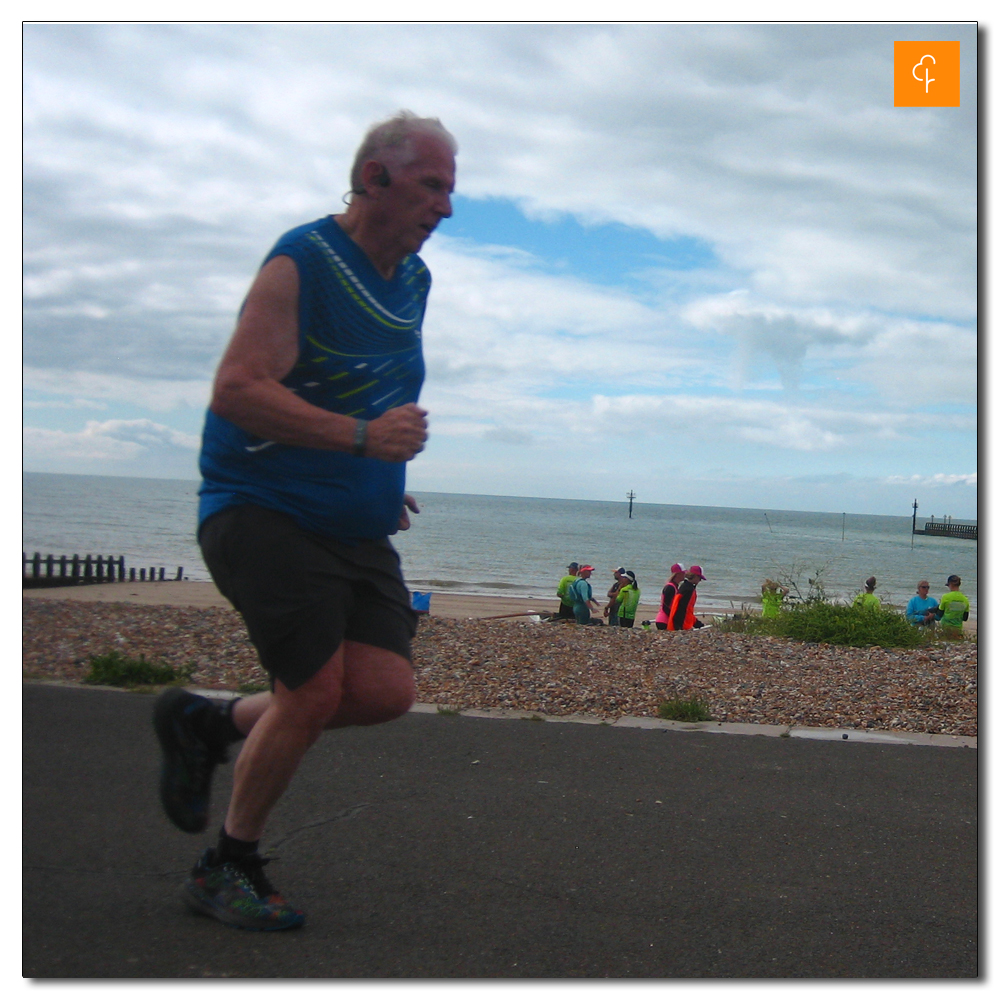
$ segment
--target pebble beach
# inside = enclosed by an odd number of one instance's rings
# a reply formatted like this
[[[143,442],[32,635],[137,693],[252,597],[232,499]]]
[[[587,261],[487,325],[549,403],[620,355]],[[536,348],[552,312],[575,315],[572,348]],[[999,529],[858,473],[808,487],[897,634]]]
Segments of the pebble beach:
[[[458,595],[423,617],[413,646],[418,701],[449,709],[511,709],[551,716],[584,715],[610,721],[625,716],[655,717],[661,701],[698,698],[719,722],[830,727],[978,736],[978,647],[976,641],[938,642],[917,650],[858,649],[723,632],[713,628],[681,633],[544,623],[524,614],[527,609],[498,599],[459,600]],[[158,583],[125,595],[118,585],[26,592],[23,604],[23,675],[26,680],[81,682],[89,670],[89,656],[118,650],[127,655],[192,669],[190,685],[217,690],[249,690],[268,686],[240,618],[209,585],[179,584],[172,588]]]

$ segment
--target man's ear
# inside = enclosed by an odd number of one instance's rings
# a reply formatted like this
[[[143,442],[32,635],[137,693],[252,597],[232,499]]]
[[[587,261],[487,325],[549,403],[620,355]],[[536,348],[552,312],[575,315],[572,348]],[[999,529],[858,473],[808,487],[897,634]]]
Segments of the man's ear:
[[[376,160],[369,160],[363,164],[361,172],[361,179],[365,193],[372,194],[379,188],[384,188],[390,186],[391,180],[388,170],[384,164]]]

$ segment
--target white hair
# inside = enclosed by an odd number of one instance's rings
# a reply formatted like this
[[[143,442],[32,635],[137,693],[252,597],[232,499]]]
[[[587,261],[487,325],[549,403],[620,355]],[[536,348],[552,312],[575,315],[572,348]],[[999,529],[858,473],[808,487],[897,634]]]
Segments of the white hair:
[[[350,176],[352,193],[362,193],[364,189],[361,177],[362,166],[369,160],[379,158],[391,150],[394,164],[405,165],[416,157],[412,150],[412,139],[421,134],[441,140],[450,150],[453,155],[458,152],[458,144],[438,118],[422,118],[410,111],[404,109],[389,118],[370,127],[356,153]]]

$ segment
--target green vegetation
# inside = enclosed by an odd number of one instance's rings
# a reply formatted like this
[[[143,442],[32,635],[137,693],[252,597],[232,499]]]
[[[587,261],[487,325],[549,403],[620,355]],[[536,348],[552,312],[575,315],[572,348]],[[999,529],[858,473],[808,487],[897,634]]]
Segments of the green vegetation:
[[[707,706],[698,699],[694,698],[689,700],[673,699],[662,702],[658,708],[658,716],[663,719],[676,721],[691,722],[710,721],[711,717]]]
[[[452,716],[456,716],[460,714],[458,710],[456,709],[441,706],[437,706],[437,713],[443,715]]]
[[[182,683],[189,680],[193,672],[193,664],[179,670],[164,664],[151,663],[142,655],[137,659],[125,656],[116,649],[104,655],[90,655],[90,670],[83,683],[128,687]]]
[[[913,648],[926,642],[926,633],[908,622],[903,615],[889,609],[863,610],[850,606],[835,605],[818,601],[790,607],[773,620],[776,635],[807,642],[820,642],[857,647],[878,646],[886,648]]]
[[[890,609],[864,610],[850,606],[833,604],[819,599],[803,603],[783,606],[777,618],[764,619],[756,615],[741,615],[716,624],[720,631],[772,635],[800,641],[859,647],[878,646],[886,648],[914,648],[925,644],[933,638],[933,634],[906,621],[904,615]]]
[[[237,689],[240,694],[247,695],[271,690],[269,684],[256,681],[248,681],[239,684]]]

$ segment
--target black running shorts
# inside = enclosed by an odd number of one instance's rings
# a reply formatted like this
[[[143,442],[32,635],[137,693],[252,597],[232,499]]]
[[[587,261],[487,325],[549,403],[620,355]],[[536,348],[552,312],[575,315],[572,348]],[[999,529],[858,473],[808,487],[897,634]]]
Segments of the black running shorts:
[[[387,539],[349,545],[302,529],[291,516],[248,503],[223,510],[206,520],[199,531],[199,541],[205,561],[218,588],[242,616],[265,671],[293,690],[312,677],[330,659],[345,639],[385,649],[411,660],[410,641],[416,633],[417,618],[401,575],[399,557]]]

